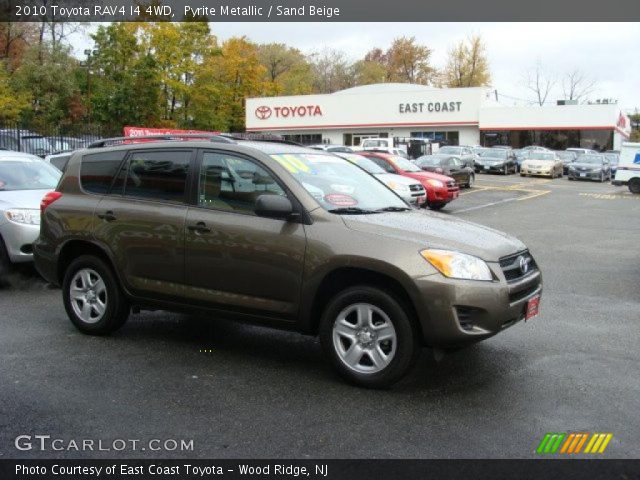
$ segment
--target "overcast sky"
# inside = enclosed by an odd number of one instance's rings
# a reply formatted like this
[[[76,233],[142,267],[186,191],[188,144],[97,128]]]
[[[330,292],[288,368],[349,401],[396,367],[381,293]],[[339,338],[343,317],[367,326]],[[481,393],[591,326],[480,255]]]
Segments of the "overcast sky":
[[[597,81],[598,87],[591,98],[616,98],[625,110],[640,108],[640,23],[372,23],[215,23],[211,25],[212,31],[220,40],[243,35],[258,43],[275,42],[284,43],[298,48],[308,54],[327,48],[342,50],[350,60],[360,59],[369,49],[376,47],[387,48],[396,36],[415,36],[418,42],[427,45],[433,50],[432,62],[437,68],[446,65],[447,52],[454,44],[472,34],[479,34],[485,40],[494,86],[500,94],[523,100],[517,100],[504,96],[499,99],[503,104],[524,103],[533,96],[523,85],[527,70],[533,70],[538,60],[549,75],[558,78],[557,85],[548,100],[553,101],[562,97],[561,78],[567,72],[578,69]],[[74,38],[76,50],[79,54],[91,42],[86,36]]]

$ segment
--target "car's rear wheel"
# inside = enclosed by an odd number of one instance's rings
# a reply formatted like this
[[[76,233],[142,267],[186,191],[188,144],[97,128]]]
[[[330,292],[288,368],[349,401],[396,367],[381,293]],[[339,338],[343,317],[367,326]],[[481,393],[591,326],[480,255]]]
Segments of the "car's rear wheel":
[[[629,181],[628,185],[629,191],[635,194],[640,194],[640,178],[634,178]]]
[[[391,386],[405,376],[415,363],[420,350],[420,345],[417,330],[405,306],[393,296],[376,287],[362,285],[349,288],[339,293],[329,302],[322,316],[320,327],[320,337],[324,350],[339,373],[350,382],[361,386],[373,388],[385,388]]]
[[[474,184],[475,180],[475,176],[474,174],[470,174],[469,177],[467,184],[468,189],[469,188],[472,188]]]
[[[103,260],[94,256],[86,255],[78,258],[71,263],[65,272],[62,290],[65,309],[72,323],[82,332],[93,335],[103,335],[108,334],[120,328],[126,321],[130,312],[130,306],[121,289],[116,278],[111,269]]]
[[[10,264],[11,264],[5,244],[1,236],[0,239],[0,286],[5,282],[4,276],[9,272]]]

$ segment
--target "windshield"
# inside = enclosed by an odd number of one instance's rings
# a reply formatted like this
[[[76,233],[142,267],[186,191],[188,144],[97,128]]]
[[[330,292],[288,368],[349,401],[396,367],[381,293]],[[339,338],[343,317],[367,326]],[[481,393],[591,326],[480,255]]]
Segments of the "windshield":
[[[396,166],[402,170],[409,172],[421,172],[421,169],[416,165],[410,161],[402,157],[393,155],[391,157],[392,161],[396,164]]]
[[[605,154],[605,158],[611,163],[609,164],[618,164],[619,160],[619,158],[617,154]]]
[[[444,146],[439,149],[438,152],[441,153],[451,154],[458,155],[462,153],[462,148],[460,147],[448,146]]]
[[[598,164],[602,164],[603,162],[603,157],[598,155],[590,155],[586,154],[588,155],[580,155],[576,161],[577,163]]]
[[[357,165],[369,173],[374,175],[387,173],[387,172],[371,160],[360,155],[354,154],[345,153],[341,153],[337,155]]]
[[[0,191],[4,191],[48,189],[56,188],[62,172],[41,160],[31,161],[25,161],[21,159],[4,159],[0,161]]]
[[[444,159],[442,157],[432,156],[421,156],[423,157],[419,157],[416,161],[416,164],[420,166],[438,166],[442,163],[440,162]]]
[[[311,154],[279,154],[270,156],[285,167],[302,186],[314,197],[324,209],[338,213],[352,213],[351,209],[355,213],[370,213],[376,210],[390,208],[406,209],[408,205],[382,183],[364,171],[348,161],[333,155]]]
[[[556,152],[557,156],[564,160],[571,160],[575,158],[575,153],[571,152],[567,152],[565,151],[563,152]]]
[[[503,149],[489,149],[491,150],[487,150],[480,153],[480,157],[485,158],[492,158],[505,159],[507,155],[507,151]]]
[[[536,160],[554,160],[555,158],[555,154],[551,153],[547,153],[539,151],[532,151],[528,156],[529,159]]]

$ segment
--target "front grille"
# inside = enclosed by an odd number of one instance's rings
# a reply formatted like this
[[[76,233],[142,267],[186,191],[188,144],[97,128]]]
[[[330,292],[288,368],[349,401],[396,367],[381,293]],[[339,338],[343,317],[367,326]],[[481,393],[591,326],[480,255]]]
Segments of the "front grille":
[[[414,192],[417,191],[424,191],[424,189],[421,184],[414,184],[410,185],[410,191]]]
[[[449,188],[456,187],[456,185],[455,181],[448,181],[447,183],[447,187]]]
[[[501,258],[499,262],[506,279],[509,282],[517,281],[529,275],[538,270],[537,264],[528,251],[524,251],[510,256]],[[525,272],[522,271],[520,261],[521,257],[529,265]]]

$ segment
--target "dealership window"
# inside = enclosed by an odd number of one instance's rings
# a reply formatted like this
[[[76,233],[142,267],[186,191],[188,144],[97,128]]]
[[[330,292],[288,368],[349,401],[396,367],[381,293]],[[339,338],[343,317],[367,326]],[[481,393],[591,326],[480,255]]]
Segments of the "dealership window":
[[[563,150],[567,148],[589,148],[601,151],[608,150],[613,148],[613,130],[512,130],[510,131],[483,131],[481,141],[483,146],[504,145],[512,146],[514,148],[522,148],[531,145],[538,145],[557,150]]]
[[[414,132],[410,132],[410,136],[414,138],[428,139],[432,142],[446,145],[450,145],[455,146],[459,145],[459,131],[416,131]]]
[[[323,143],[322,134],[288,134],[286,135],[282,135],[283,139],[287,141],[291,141],[299,143],[303,145],[312,145],[319,144]]]

